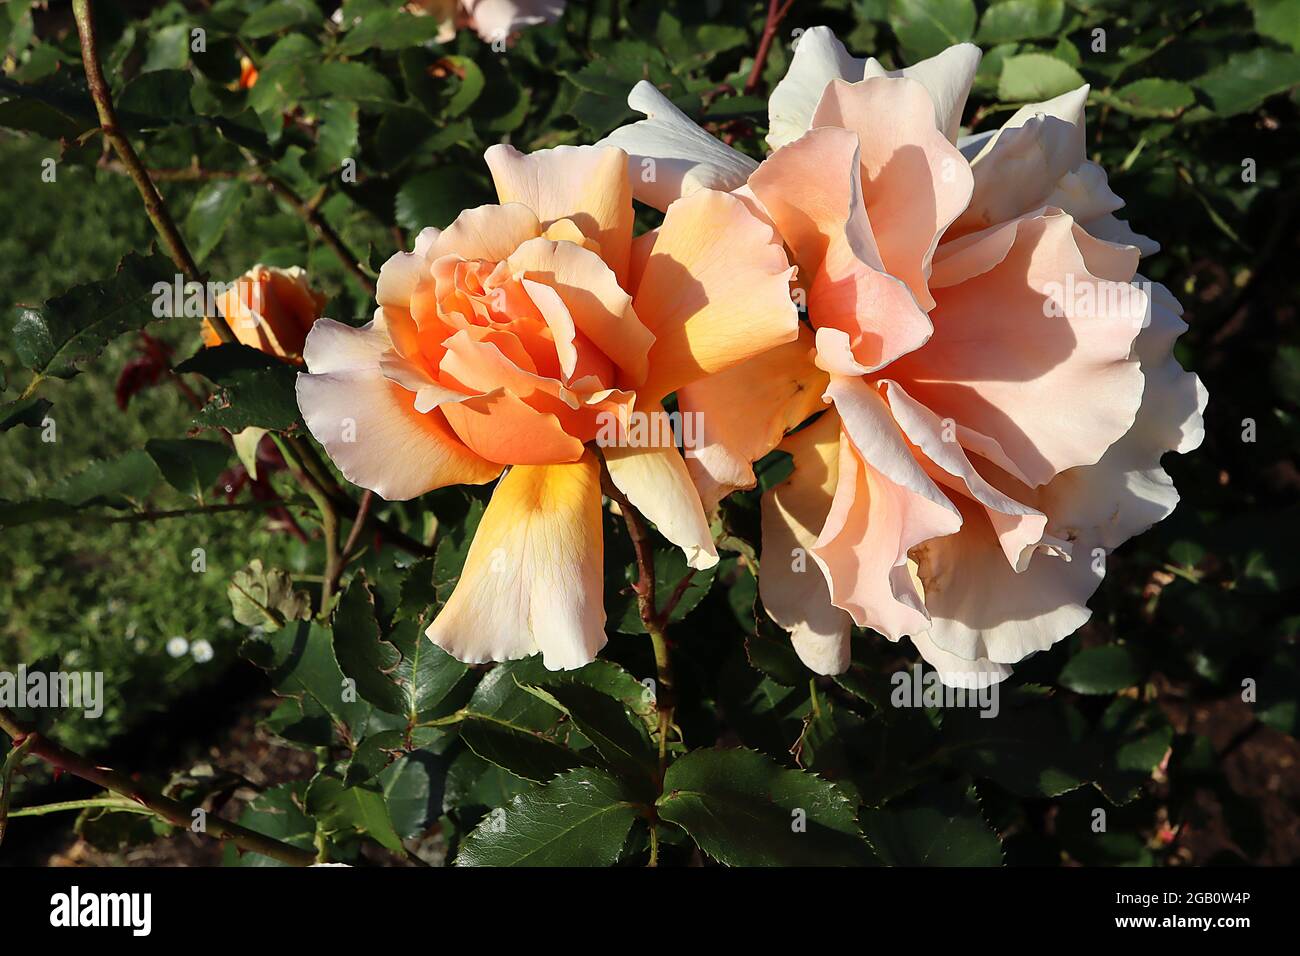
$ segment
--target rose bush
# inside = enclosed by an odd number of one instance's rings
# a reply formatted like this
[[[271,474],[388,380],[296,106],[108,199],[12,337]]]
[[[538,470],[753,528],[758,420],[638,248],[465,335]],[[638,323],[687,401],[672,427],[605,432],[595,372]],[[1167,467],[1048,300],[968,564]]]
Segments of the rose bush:
[[[1296,369],[1293,287],[1296,158],[1285,149],[1300,71],[1284,3],[1136,6],[1007,0],[404,3],[393,0],[117,4],[0,4],[0,169],[9,183],[0,274],[15,307],[0,345],[0,735],[0,853],[5,861],[523,865],[1173,865],[1294,860],[1295,687]],[[31,688],[74,686],[101,697],[54,707]]]
[[[769,143],[776,150],[758,166],[706,136],[648,84],[638,85],[628,102],[650,118],[614,132],[605,142],[627,148],[634,171],[648,159],[675,167],[684,194],[700,183],[739,191],[776,225],[799,269],[815,343],[686,390],[680,403],[714,421],[760,377],[786,383],[746,407],[762,423],[798,424],[809,411],[808,395],[819,390],[834,409],[784,443],[796,462],[790,479],[765,494],[762,593],[767,612],[790,631],[802,661],[818,673],[841,673],[850,665],[849,628],[870,627],[894,641],[907,635],[947,682],[970,686],[1007,677],[1013,664],[1076,631],[1088,619],[1087,601],[1102,580],[1105,553],[1171,512],[1178,498],[1159,462],[1166,451],[1192,451],[1203,438],[1204,388],[1172,358],[1182,310],[1169,291],[1136,275],[1139,255],[1157,248],[1112,215],[1123,203],[1108,187],[1104,170],[1084,156],[1086,87],[1020,109],[998,130],[961,140],[960,121],[981,54],[967,43],[890,74],[875,58],[855,59],[824,26],[802,34],[788,73],[771,93]],[[761,439],[741,420],[733,431],[716,431],[692,463],[710,500],[754,481],[749,462],[771,450],[783,429],[766,427]],[[672,185],[656,180],[640,193],[648,201],[671,199]],[[825,578],[805,580],[805,550]]]

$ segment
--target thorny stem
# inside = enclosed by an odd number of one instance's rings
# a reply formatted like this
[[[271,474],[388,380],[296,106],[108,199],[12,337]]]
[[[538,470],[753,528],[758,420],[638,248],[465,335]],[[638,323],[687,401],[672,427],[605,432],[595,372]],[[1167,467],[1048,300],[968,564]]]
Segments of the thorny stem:
[[[102,131],[139,191],[147,213],[174,263],[188,280],[202,283],[203,275],[185,243],[162,197],[131,143],[119,128],[110,90],[97,54],[95,33],[90,0],[73,0],[73,10],[79,37],[85,73]],[[218,313],[207,318],[221,340],[227,343],[237,342],[237,338],[224,317]]]
[[[639,577],[634,585],[641,619],[651,640],[657,674],[655,698],[658,717],[658,781],[661,788],[667,768],[668,742],[672,730],[675,705],[674,680],[666,633],[667,621],[690,576],[677,587],[668,605],[661,611],[656,608],[656,589],[653,547],[645,519],[613,482],[606,469],[603,477],[604,492],[617,503],[625,521],[633,545]],[[658,866],[658,820],[652,809],[650,818],[651,838],[650,866]]]
[[[193,820],[192,807],[142,787],[125,775],[106,767],[95,765],[84,757],[66,749],[38,733],[28,731],[8,709],[0,708],[0,729],[14,740],[16,746],[26,746],[27,752],[64,771],[117,794],[150,811],[176,828],[189,829]],[[205,820],[205,833],[219,840],[231,842],[242,850],[259,853],[290,865],[305,866],[315,861],[314,852],[297,848],[208,813]]]
[[[778,27],[793,5],[793,0],[769,0],[768,13],[755,58],[753,67],[744,87],[744,92],[748,94],[756,90],[761,80],[762,72]]]

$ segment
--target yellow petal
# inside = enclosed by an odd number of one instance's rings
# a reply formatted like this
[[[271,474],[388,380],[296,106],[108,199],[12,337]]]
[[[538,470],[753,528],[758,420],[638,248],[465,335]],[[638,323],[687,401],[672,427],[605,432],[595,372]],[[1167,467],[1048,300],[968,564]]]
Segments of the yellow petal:
[[[542,651],[545,665],[551,669],[572,669],[590,662],[605,643],[603,596],[603,545],[599,462],[590,450],[572,464],[513,467],[499,483],[471,543],[463,571],[450,599],[426,632],[432,641],[461,661],[476,663],[516,659]]]

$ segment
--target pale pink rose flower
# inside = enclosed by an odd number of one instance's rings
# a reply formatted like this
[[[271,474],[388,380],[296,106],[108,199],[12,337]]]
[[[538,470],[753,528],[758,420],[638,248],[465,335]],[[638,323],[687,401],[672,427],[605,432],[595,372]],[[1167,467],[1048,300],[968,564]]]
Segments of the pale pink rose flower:
[[[1170,513],[1179,498],[1160,462],[1165,451],[1190,452],[1202,439],[1206,390],[1173,359],[1172,344],[1185,327],[1173,294],[1137,274],[1139,257],[1159,248],[1112,215],[1123,204],[1084,152],[1085,88],[1021,109],[994,133],[959,139],[961,116],[981,55],[967,43],[900,71],[888,72],[875,60],[854,58],[821,26],[801,35],[788,73],[769,98],[771,155],[760,166],[702,131],[648,83],[638,84],[628,102],[648,118],[617,130],[602,142],[627,150],[637,197],[657,207],[702,188],[732,190],[777,227],[798,267],[810,324],[798,341],[679,391],[679,408],[704,414],[708,441],[687,460],[707,508],[735,488],[754,485],[753,461],[777,446],[793,455],[793,474],[764,495],[760,592],[767,612],[788,631],[803,662],[821,674],[848,667],[851,627],[871,627],[893,641],[907,635],[948,684],[980,686],[1006,678],[1013,664],[1071,634],[1085,622],[1109,551]],[[811,425],[785,435],[820,410]]]

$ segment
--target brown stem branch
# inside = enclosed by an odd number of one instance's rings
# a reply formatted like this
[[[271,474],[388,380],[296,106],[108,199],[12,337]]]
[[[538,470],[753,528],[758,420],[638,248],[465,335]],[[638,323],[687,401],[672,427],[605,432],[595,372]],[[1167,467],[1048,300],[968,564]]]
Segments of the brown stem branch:
[[[793,5],[793,0],[784,0],[784,4],[776,0],[769,0],[768,14],[755,56],[754,64],[743,90],[746,94],[753,93],[757,88],[761,80],[761,75],[778,27]]]
[[[97,54],[96,40],[90,0],[73,0],[73,8],[88,85],[99,118],[101,131],[114,150],[139,191],[148,216],[159,235],[171,259],[187,280],[200,283],[204,281],[203,275],[183,239],[161,195],[131,143],[119,127],[110,89]],[[228,343],[236,342],[237,338],[224,317],[219,314],[207,318],[221,340]]]
[[[125,775],[106,767],[95,765],[84,757],[35,732],[29,732],[9,710],[0,707],[0,728],[15,741],[15,746],[24,745],[30,755],[39,757],[53,766],[128,799],[148,809],[175,827],[189,829],[194,820],[193,811],[198,809],[146,789]],[[208,813],[203,832],[220,840],[232,842],[242,850],[256,852],[288,864],[303,866],[314,862],[316,856],[312,851],[299,849]]]

